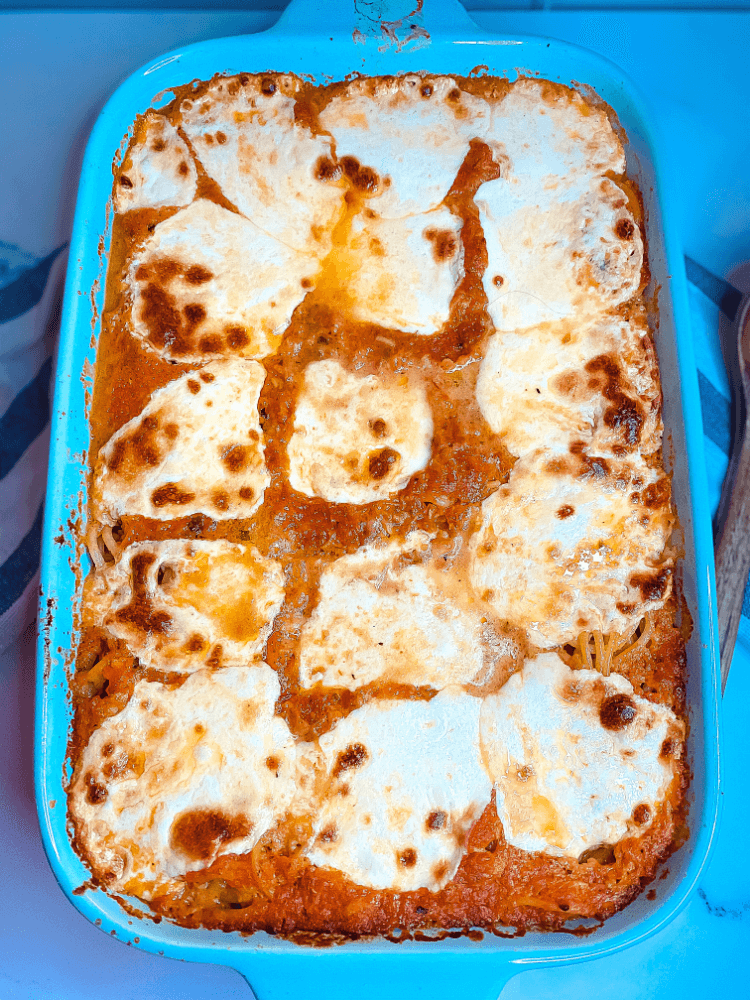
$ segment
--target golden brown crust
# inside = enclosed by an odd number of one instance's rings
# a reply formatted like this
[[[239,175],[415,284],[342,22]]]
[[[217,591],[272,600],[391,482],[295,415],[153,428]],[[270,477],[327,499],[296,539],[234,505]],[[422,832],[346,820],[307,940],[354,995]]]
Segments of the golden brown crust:
[[[148,538],[224,539],[252,544],[265,556],[284,557],[287,596],[268,641],[265,660],[279,673],[282,692],[277,708],[297,737],[308,740],[330,729],[336,720],[373,697],[431,697],[432,690],[371,684],[354,692],[344,689],[299,690],[296,661],[298,633],[314,608],[320,572],[332,559],[382,537],[398,538],[415,528],[431,531],[445,548],[474,529],[483,500],[508,476],[515,461],[489,429],[476,404],[475,383],[486,340],[492,331],[481,281],[488,259],[473,195],[480,183],[499,175],[488,146],[475,140],[445,202],[462,220],[465,275],[454,298],[448,323],[437,336],[426,338],[355,322],[341,314],[325,281],[296,310],[278,352],[262,362],[268,374],[259,402],[270,481],[262,507],[252,519],[215,521],[201,514],[165,522],[128,516],[114,528],[120,547]],[[249,855],[224,855],[207,868],[182,877],[180,890],[150,901],[153,912],[184,925],[250,932],[259,928],[306,943],[394,932],[424,940],[429,929],[563,929],[572,918],[605,919],[626,905],[654,878],[658,863],[669,855],[685,822],[684,794],[688,778],[681,746],[664,748],[680,763],[669,794],[643,835],[619,841],[610,856],[594,854],[583,862],[521,851],[507,843],[492,803],[471,831],[465,855],[454,879],[439,893],[375,891],[354,884],[338,873],[316,869],[301,854],[308,831],[290,823],[265,835]],[[418,368],[424,379],[435,422],[431,461],[401,492],[384,501],[360,506],[331,504],[296,493],[289,485],[286,452],[294,407],[306,365],[330,357],[363,374],[393,376]],[[124,281],[129,255],[173,209],[142,209],[115,216],[91,415],[91,456],[95,456],[114,431],[139,413],[155,390],[196,365],[167,363],[130,333]],[[120,641],[89,625],[81,637],[71,689],[75,714],[69,754],[74,767],[95,727],[124,707],[138,679],[182,680],[141,666]],[[685,717],[685,635],[676,627],[678,602],[674,594],[662,610],[650,613],[650,637],[619,657],[616,669],[632,682],[636,693]],[[268,74],[259,83],[297,94],[297,119],[315,131],[318,112],[345,84],[320,87]],[[456,80],[464,91],[496,101],[508,91],[508,82],[485,77]],[[635,183],[617,176],[638,225],[643,226],[643,202]],[[229,208],[216,185],[198,163],[198,195]],[[209,84],[185,87],[161,113],[177,125],[179,102],[187,94],[198,100]],[[89,860],[97,881],[106,886],[106,876]],[[612,400],[622,405],[627,418],[631,400]],[[642,291],[650,280],[644,264]],[[560,654],[568,658],[576,652],[567,646]],[[660,453],[648,460],[661,465]]]

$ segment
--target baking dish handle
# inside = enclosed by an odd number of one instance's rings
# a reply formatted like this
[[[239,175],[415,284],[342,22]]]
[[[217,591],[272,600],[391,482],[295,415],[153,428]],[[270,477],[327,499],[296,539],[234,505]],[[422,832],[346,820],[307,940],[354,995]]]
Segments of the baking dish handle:
[[[393,47],[406,50],[426,44],[432,34],[448,34],[455,38],[480,35],[481,31],[458,0],[355,0],[292,0],[270,32],[298,36],[309,32],[324,39],[328,35],[349,36],[356,42],[365,44],[375,42],[379,49]]]
[[[222,957],[222,962],[232,965],[245,979],[259,1000],[352,1000],[385,997],[389,1000],[433,1000],[437,997],[469,997],[473,1000],[498,1000],[507,982],[522,971],[544,965],[544,961],[516,963],[508,956],[484,953],[471,947],[465,951],[437,952],[424,945],[427,951],[407,953],[395,945],[393,955],[353,953],[344,948],[305,948],[293,953],[236,952]]]

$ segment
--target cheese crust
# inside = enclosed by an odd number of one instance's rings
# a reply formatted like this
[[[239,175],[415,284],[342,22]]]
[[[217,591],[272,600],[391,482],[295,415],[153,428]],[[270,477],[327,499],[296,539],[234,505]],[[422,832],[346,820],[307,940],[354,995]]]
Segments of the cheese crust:
[[[409,75],[314,84],[289,74],[240,74],[176,88],[173,102],[140,117],[115,175],[113,236],[91,413],[91,483],[86,538],[92,564],[81,590],[81,629],[72,681],[69,813],[75,844],[100,887],[137,896],[178,924],[281,934],[298,940],[504,928],[560,930],[571,919],[604,919],[634,899],[675,846],[686,821],[685,643],[689,617],[676,582],[679,528],[662,455],[661,385],[653,332],[658,326],[641,201],[615,114],[592,95],[542,80]]]

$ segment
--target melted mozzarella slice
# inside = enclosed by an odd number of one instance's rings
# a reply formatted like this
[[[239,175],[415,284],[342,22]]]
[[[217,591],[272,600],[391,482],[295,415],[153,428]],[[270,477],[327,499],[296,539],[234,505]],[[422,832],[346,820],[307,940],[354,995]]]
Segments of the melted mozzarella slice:
[[[115,209],[119,214],[133,209],[185,206],[195,198],[197,183],[197,171],[188,147],[173,125],[162,115],[148,113],[137,125],[134,139],[118,171],[114,197]]]
[[[481,412],[494,433],[499,435],[510,452],[518,457],[530,453],[544,441],[547,451],[567,451],[573,442],[582,442],[594,453],[605,456],[638,450],[642,454],[651,454],[661,445],[661,397],[656,356],[644,315],[637,313],[628,319],[608,313],[588,321],[548,324],[521,331],[503,331],[491,336],[479,373],[476,392]]]
[[[254,361],[222,360],[185,374],[156,391],[142,412],[117,431],[101,451],[94,478],[93,501],[96,512],[111,523],[126,513],[168,520],[202,511],[215,519],[249,517],[258,509],[270,480],[264,463],[264,446],[257,405],[266,372]]]
[[[393,220],[383,220],[370,212],[354,216],[350,241],[338,263],[338,270],[344,272],[343,294],[350,300],[351,314],[358,320],[408,332],[429,335],[437,333],[448,319],[452,298],[463,275],[463,249],[460,239],[462,220],[443,207],[430,213]]]
[[[404,544],[392,543],[383,548],[365,547],[352,555],[341,557],[322,572],[317,606],[300,633],[299,680],[304,688],[317,684],[355,688],[378,680],[403,684],[424,685],[439,689],[476,680],[485,666],[483,621],[465,599],[463,583],[429,563],[429,536],[422,532],[413,532]]]
[[[457,688],[448,688],[429,701],[371,701],[347,716],[319,740],[327,775],[326,790],[319,803],[314,828],[315,841],[306,853],[315,865],[338,869],[357,884],[406,892],[423,887],[437,892],[456,874],[470,829],[490,801],[491,782],[481,762],[479,744],[479,713],[481,702]]]
[[[581,631],[626,632],[634,628],[645,612],[662,606],[671,592],[673,559],[664,552],[673,525],[669,481],[661,472],[633,459],[628,464],[580,455],[557,457],[540,451],[516,462],[508,482],[483,502],[481,527],[470,543],[472,586],[500,618],[528,630],[532,642],[545,649],[576,640]]]
[[[127,279],[131,291],[133,332],[166,359],[200,362],[226,354],[259,359],[275,351],[297,305],[302,301],[317,274],[318,264],[271,238],[250,221],[207,200],[200,199],[159,224],[132,262]]]
[[[606,677],[591,669],[571,670],[552,652],[528,661],[521,672],[512,675],[500,691],[483,700],[480,727],[483,756],[496,788],[496,807],[508,843],[527,851],[542,851],[551,855],[576,857],[597,846],[612,845],[627,835],[638,835],[647,826],[658,804],[663,800],[675,775],[673,758],[660,756],[662,744],[667,736],[683,736],[682,725],[669,709],[636,696],[629,681],[615,672]]]
[[[125,709],[101,723],[86,746],[70,792],[70,810],[81,846],[95,871],[110,889],[124,889],[147,899],[179,875],[209,866],[219,855],[247,853],[287,810],[296,789],[296,747],[285,722],[273,712],[280,690],[276,673],[265,664],[259,664],[250,670],[239,668],[197,672],[176,688],[139,680]]]
[[[547,322],[582,317],[628,302],[639,290],[643,257],[643,244],[639,227],[635,223],[623,191],[608,178],[596,178],[583,192],[576,189],[559,191],[554,188],[500,179],[483,184],[475,197],[486,241],[488,264],[483,279],[490,317],[497,330],[521,330]]]
[[[305,125],[295,121],[295,98],[300,82],[290,75],[267,78],[243,75],[243,80],[220,78],[211,83],[206,93],[198,98],[186,98],[180,105],[181,123],[207,173],[218,182],[224,195],[238,210],[271,236],[298,251],[317,257],[324,255],[330,246],[330,232],[343,210],[345,185],[333,168],[331,137],[314,133]]]
[[[254,548],[224,541],[190,541],[174,539],[156,542],[138,542],[125,549],[117,563],[100,568],[87,580],[83,614],[91,624],[101,625],[126,642],[131,650],[144,664],[171,671],[191,671],[206,666],[246,665],[261,652],[284,598],[283,575],[278,562],[262,557]]]
[[[348,373],[337,361],[327,360],[308,365],[295,412],[293,434],[288,447],[290,483],[295,490],[308,496],[317,496],[336,503],[366,504],[384,498],[404,488],[412,475],[424,468],[429,460],[433,428],[430,408],[423,386],[396,376],[390,384],[375,375],[363,377]]]
[[[346,157],[352,158],[377,173],[377,185],[369,203],[382,217],[394,218],[423,213],[437,207],[447,194],[469,149],[470,141],[485,134],[489,126],[489,107],[484,100],[461,91],[451,77],[430,77],[427,81],[415,75],[353,80],[341,95],[333,98],[320,114],[320,124],[334,137],[338,160],[347,168]]]
[[[625,158],[622,145],[615,132],[604,109],[593,105],[571,88],[550,85],[548,81],[522,79],[515,83],[504,98],[493,105],[491,125],[486,140],[507,158],[506,168],[512,178],[547,186],[580,187],[587,188],[591,179],[609,172],[620,174],[625,171]]]

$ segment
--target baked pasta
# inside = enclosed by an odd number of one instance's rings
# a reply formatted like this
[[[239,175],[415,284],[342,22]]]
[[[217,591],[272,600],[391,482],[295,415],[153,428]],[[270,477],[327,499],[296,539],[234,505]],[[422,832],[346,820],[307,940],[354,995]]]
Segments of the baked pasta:
[[[674,588],[676,516],[662,459],[661,395],[641,198],[627,172],[622,133],[610,109],[591,95],[545,81],[412,75],[313,85],[290,75],[242,75],[186,85],[169,104],[139,117],[114,175],[114,216],[91,411],[91,474],[86,538],[92,566],[83,586],[80,639],[72,681],[69,812],[75,846],[102,890],[146,902],[155,915],[189,926],[271,932],[305,942],[377,935],[423,939],[456,933],[571,929],[584,918],[603,921],[642,891],[685,834],[685,645],[690,620]]]

